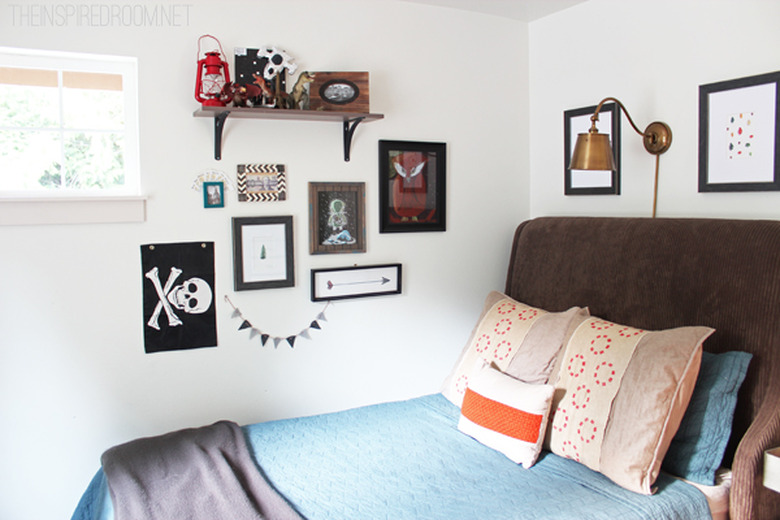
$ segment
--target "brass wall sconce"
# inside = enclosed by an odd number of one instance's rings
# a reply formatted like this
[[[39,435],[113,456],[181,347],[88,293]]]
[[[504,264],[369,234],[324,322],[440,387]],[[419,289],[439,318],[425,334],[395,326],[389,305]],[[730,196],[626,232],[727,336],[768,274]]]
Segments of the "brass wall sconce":
[[[649,124],[643,132],[637,127],[623,104],[617,99],[613,97],[607,97],[600,102],[591,118],[592,123],[588,133],[579,133],[570,162],[570,168],[574,170],[616,170],[608,134],[599,133],[596,124],[600,110],[605,102],[612,101],[616,102],[625,114],[632,127],[643,139],[645,149],[651,154],[656,155],[655,178],[652,217],[656,217],[659,165],[659,156],[670,148],[672,137],[671,128],[665,123],[656,121]]]

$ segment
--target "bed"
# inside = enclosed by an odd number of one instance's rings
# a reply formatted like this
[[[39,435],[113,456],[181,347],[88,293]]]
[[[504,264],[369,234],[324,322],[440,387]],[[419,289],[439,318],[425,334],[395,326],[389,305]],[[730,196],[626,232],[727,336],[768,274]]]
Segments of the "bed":
[[[238,442],[237,459],[247,452],[245,473],[228,475],[241,493],[256,482],[264,497],[235,500],[216,490],[226,504],[249,503],[254,512],[211,513],[211,518],[402,519],[730,519],[737,520],[780,518],[780,495],[762,486],[762,452],[780,444],[780,319],[780,221],[548,217],[521,222],[514,236],[505,289],[488,294],[473,330],[440,393],[322,415],[232,427],[232,441]],[[123,497],[114,454],[134,452],[157,462],[169,452],[158,445],[182,438],[178,431],[152,439],[139,439],[109,450],[73,514],[73,520],[98,520],[178,517],[163,507],[178,500],[167,492],[143,514],[127,514],[127,506],[152,496],[148,489]],[[194,487],[211,478],[199,472],[185,491],[198,498],[210,494]],[[221,423],[193,430],[199,432],[228,427]],[[170,476],[172,461],[164,461],[163,474]],[[233,470],[242,465],[231,459],[225,465]],[[216,446],[220,458],[229,451],[222,445]]]

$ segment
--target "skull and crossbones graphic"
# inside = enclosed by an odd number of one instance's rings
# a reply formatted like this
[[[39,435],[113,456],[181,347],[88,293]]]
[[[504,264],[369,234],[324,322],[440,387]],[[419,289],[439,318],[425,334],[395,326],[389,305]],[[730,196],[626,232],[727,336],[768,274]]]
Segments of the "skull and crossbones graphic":
[[[181,310],[188,314],[202,314],[210,308],[212,300],[212,290],[208,283],[199,277],[192,277],[186,280],[182,284],[174,286],[175,282],[183,271],[175,267],[171,267],[169,275],[164,286],[160,283],[159,270],[157,265],[144,274],[149,279],[153,285],[159,299],[147,324],[150,327],[160,331],[159,318],[162,312],[166,313],[170,328],[184,324],[175,313],[173,309]]]

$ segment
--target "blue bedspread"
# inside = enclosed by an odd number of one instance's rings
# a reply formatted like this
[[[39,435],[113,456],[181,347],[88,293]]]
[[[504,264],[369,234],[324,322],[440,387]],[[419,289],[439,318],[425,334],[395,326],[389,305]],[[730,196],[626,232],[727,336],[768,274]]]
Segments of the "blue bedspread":
[[[606,478],[578,463],[546,452],[531,469],[525,470],[497,452],[480,444],[457,430],[458,409],[439,394],[410,400],[364,407],[332,414],[254,424],[244,428],[257,461],[267,479],[309,520],[441,519],[452,520],[491,519],[534,520],[539,519],[616,520],[702,520],[711,518],[705,497],[694,487],[663,474],[658,479],[658,492],[652,496],[643,496],[620,488]],[[102,471],[97,473],[73,516],[73,520],[112,520],[113,514]]]

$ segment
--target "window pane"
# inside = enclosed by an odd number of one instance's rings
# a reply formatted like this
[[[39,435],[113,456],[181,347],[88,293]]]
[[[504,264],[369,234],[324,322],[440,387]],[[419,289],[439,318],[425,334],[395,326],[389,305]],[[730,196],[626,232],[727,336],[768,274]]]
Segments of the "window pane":
[[[58,91],[57,87],[11,85],[7,84],[0,84],[0,126],[20,128],[42,128],[58,126],[59,114],[58,103]]]
[[[59,188],[60,150],[60,144],[59,133],[47,131],[23,131],[5,130],[0,132],[0,190],[6,191],[37,190],[44,188]]]
[[[95,129],[122,130],[124,123],[124,95],[122,91],[112,91],[88,89],[63,88],[63,109],[64,127],[72,129]]]
[[[66,172],[65,179],[67,188],[78,189],[110,189],[124,186],[124,138],[121,134],[113,133],[65,132],[64,136],[65,162]]]

